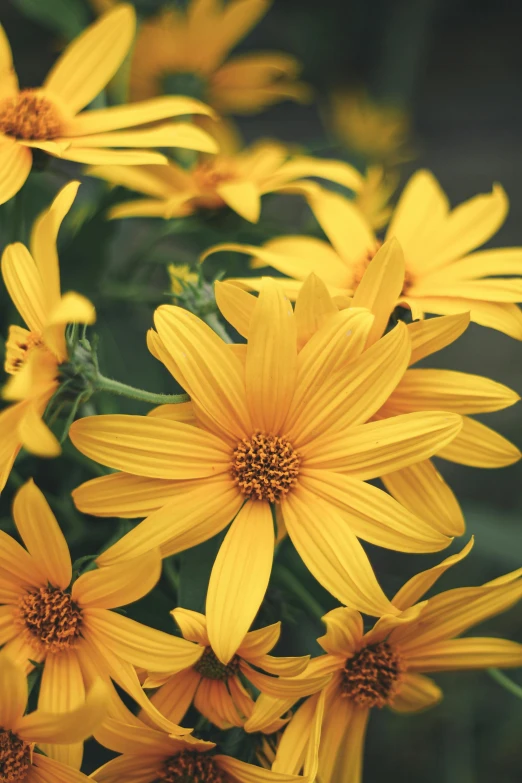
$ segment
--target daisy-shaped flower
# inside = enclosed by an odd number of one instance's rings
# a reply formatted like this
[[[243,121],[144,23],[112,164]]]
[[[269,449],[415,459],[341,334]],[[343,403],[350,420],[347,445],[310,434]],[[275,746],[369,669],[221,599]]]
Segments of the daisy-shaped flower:
[[[84,701],[75,708],[70,706],[64,710],[51,709],[45,710],[40,708],[29,714],[25,714],[28,698],[27,680],[23,670],[4,654],[0,652],[0,780],[6,783],[88,783],[89,778],[40,752],[50,742],[67,744],[81,742],[89,737],[104,718],[107,706],[107,694],[103,683],[99,682],[92,688]]]
[[[4,654],[29,672],[36,661],[43,664],[38,706],[45,711],[65,712],[78,706],[85,699],[85,684],[92,682],[92,665],[99,677],[114,680],[157,720],[162,718],[152,707],[142,691],[134,666],[155,671],[173,671],[186,668],[197,661],[203,650],[195,645],[146,626],[112,610],[138,600],[154,587],[161,573],[161,559],[157,551],[115,566],[89,571],[74,580],[70,555],[66,541],[51,510],[39,489],[30,481],[17,492],[13,508],[13,518],[25,548],[0,530],[0,640]],[[49,755],[79,767],[82,754],[82,744],[64,747],[51,746],[44,748]]]
[[[344,311],[323,325],[297,356],[297,325],[300,319],[273,280],[267,279],[251,316],[247,346],[230,347],[196,316],[178,307],[162,306],[155,313],[156,330],[149,333],[149,346],[192,397],[191,405],[161,407],[149,416],[106,415],[79,419],[70,430],[73,445],[91,458],[123,472],[92,481],[74,491],[75,503],[84,511],[103,516],[149,517],[98,558],[101,564],[115,563],[160,545],[165,556],[193,546],[218,533],[233,520],[214,564],[207,597],[207,632],[212,647],[222,664],[230,661],[254,619],[268,586],[274,551],[273,507],[282,514],[286,529],[308,568],[330,592],[370,614],[395,611],[381,590],[357,537],[400,551],[435,551],[449,544],[449,539],[365,480],[428,457],[456,436],[462,424],[459,415],[434,412],[415,413],[381,422],[365,423],[389,396],[405,372],[411,352],[406,326],[402,323],[362,354],[374,318],[363,308]],[[349,355],[355,357],[346,370]]]
[[[490,239],[504,222],[508,208],[506,193],[496,184],[491,193],[477,196],[451,210],[446,196],[431,173],[423,170],[415,173],[407,184],[395,209],[386,233],[386,239],[397,237],[404,252],[406,275],[396,303],[410,307],[416,319],[427,313],[447,315],[469,312],[472,321],[503,332],[517,339],[522,339],[522,315],[516,303],[522,300],[522,247],[504,248],[472,252]],[[353,295],[366,269],[371,264],[379,243],[368,221],[354,203],[339,194],[317,190],[308,197],[314,213],[331,243],[311,237],[291,236],[273,240],[260,247],[221,244],[220,249],[235,249],[255,256],[254,267],[271,266],[289,277],[284,280],[286,293],[293,299],[309,272],[314,271],[326,282],[332,295]],[[262,278],[241,280],[243,285],[258,290]]]
[[[484,413],[503,409],[517,402],[520,398],[512,389],[487,378],[467,373],[437,369],[408,369],[385,403],[374,415],[375,420],[418,411],[443,410],[463,415],[463,427],[453,440],[439,451],[437,456],[473,467],[496,468],[512,464],[520,459],[521,454],[516,445],[467,414]],[[326,285],[317,277],[312,278],[315,293],[312,297],[308,332],[304,334],[301,348],[325,320],[335,315],[341,306],[365,307],[374,314],[374,322],[366,345],[371,345],[384,334],[404,282],[405,272],[403,256],[397,242],[387,242],[381,248],[364,274],[353,299],[339,297],[335,300],[330,297]],[[464,531],[464,520],[457,499],[431,461],[424,460],[383,475],[382,480],[389,492],[400,502],[423,519],[430,520],[434,527],[449,535],[461,535]],[[412,344],[409,367],[447,346],[460,337],[469,324],[469,313],[464,313],[422,320],[407,325]],[[216,298],[222,313],[240,334],[247,336],[256,298],[235,285],[227,282],[216,284]],[[302,300],[310,299],[311,275],[298,292],[296,310]]]
[[[291,55],[275,52],[251,53],[242,55],[225,62],[229,52],[267,12],[271,4],[270,0],[233,0],[225,4],[220,0],[190,0],[185,11],[167,8],[156,17],[143,22],[137,38],[131,68],[131,95],[135,101],[170,92],[196,94],[222,114],[255,112],[282,100],[307,101],[310,89],[296,80],[301,67]]]
[[[27,327],[11,326],[6,344],[5,370],[11,377],[3,391],[3,397],[14,403],[0,413],[0,492],[4,487],[15,459],[22,446],[38,456],[54,457],[60,453],[60,445],[41,418],[49,401],[59,384],[59,366],[68,360],[64,329],[68,323],[92,324],[96,317],[93,305],[84,297],[72,292],[61,295],[59,265],[56,245],[57,235],[62,221],[73,203],[79,184],[72,181],[60,191],[50,208],[43,213],[34,224],[30,244],[31,252],[21,243],[7,245],[2,258],[2,275],[10,296]]]
[[[381,618],[370,631],[364,634],[363,619],[359,613],[344,607],[333,610],[323,617],[328,632],[318,640],[336,671],[326,689],[324,716],[319,751],[319,779],[325,783],[337,779],[352,783],[361,783],[365,726],[372,710],[387,707],[398,713],[413,713],[436,705],[442,697],[441,689],[425,673],[483,669],[490,667],[508,668],[522,666],[522,645],[508,640],[486,637],[456,638],[473,626],[507,609],[522,597],[521,569],[480,586],[452,589],[421,602],[424,594],[446,570],[464,557],[471,549],[471,541],[461,553],[452,556],[433,568],[415,575],[399,590],[392,602],[402,610],[398,616]],[[273,769],[290,773],[299,763],[299,751],[304,752],[312,723],[311,709],[302,705],[287,728],[279,746]],[[273,715],[278,714],[274,704]]]
[[[31,169],[34,149],[67,160],[91,164],[127,164],[166,163],[164,155],[138,148],[177,147],[211,152],[217,149],[213,140],[201,129],[185,123],[135,129],[141,126],[178,115],[210,114],[211,110],[198,101],[182,97],[165,97],[133,104],[81,112],[104,88],[126,57],[134,38],[136,22],[134,8],[128,4],[120,4],[88,28],[70,44],[53,67],[41,88],[19,89],[8,41],[0,24],[0,203],[7,201],[21,189]]]
[[[280,637],[280,623],[247,633],[227,664],[223,664],[216,656],[210,644],[207,631],[207,621],[205,615],[179,607],[171,613],[181,629],[184,638],[205,647],[202,657],[193,666],[177,673],[151,674],[144,684],[145,688],[160,687],[151,700],[158,710],[175,724],[180,723],[192,702],[199,712],[220,728],[243,725],[253,712],[254,702],[248,688],[249,683],[262,693],[279,698],[288,697],[301,698],[321,689],[329,679],[329,675],[320,672],[296,680],[295,675],[302,673],[307,666],[309,657],[273,657],[269,653]],[[279,729],[283,722],[277,721],[269,727],[271,731]]]
[[[189,170],[171,161],[168,166],[101,166],[90,168],[89,173],[116,185],[121,185],[149,197],[114,205],[109,213],[112,218],[151,216],[169,218],[191,214],[199,210],[214,210],[228,206],[249,222],[258,222],[261,209],[261,196],[271,192],[300,192],[301,181],[308,177],[316,177],[339,183],[355,191],[363,187],[363,178],[352,166],[341,161],[328,160],[302,155],[292,155],[285,145],[271,141],[262,141],[244,149],[231,126],[221,124],[214,127],[212,132],[219,144],[219,155],[202,155]]]

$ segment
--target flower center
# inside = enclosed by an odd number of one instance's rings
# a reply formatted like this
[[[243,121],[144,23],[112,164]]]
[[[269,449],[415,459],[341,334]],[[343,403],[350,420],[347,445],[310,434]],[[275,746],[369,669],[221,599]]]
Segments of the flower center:
[[[171,757],[165,761],[163,767],[158,776],[158,780],[167,783],[227,783],[228,779],[226,775],[217,765],[211,756],[206,755],[196,751],[184,751]]]
[[[0,728],[0,783],[11,783],[24,780],[31,763],[30,759],[31,755],[31,746],[27,743],[20,739],[10,731]]]
[[[232,466],[231,473],[243,495],[250,498],[272,502],[279,502],[297,483],[301,458],[289,441],[284,438],[263,433],[256,433],[250,438],[241,440],[232,455]]]
[[[48,586],[26,594],[18,602],[18,620],[24,626],[30,638],[30,642],[40,651],[44,653],[55,653],[73,647],[80,636],[82,621],[82,613],[80,609],[73,601],[70,595],[59,588]]]
[[[235,179],[235,174],[221,162],[221,167],[213,161],[204,161],[197,164],[193,172],[194,180],[200,192],[192,201],[196,207],[206,209],[218,209],[225,206],[225,202],[221,196],[215,191],[220,185]]]
[[[218,680],[226,682],[230,677],[238,673],[239,669],[239,656],[234,656],[230,662],[226,665],[220,662],[213,651],[210,647],[206,647],[202,656],[194,666],[194,670],[206,678],[213,680]]]
[[[35,348],[44,346],[41,337],[38,333],[34,333],[17,326],[10,326],[8,337],[6,344],[6,356],[4,368],[7,373],[13,375],[20,371],[26,363],[29,353]]]
[[[342,696],[347,697],[360,706],[369,707],[382,707],[392,699],[396,692],[404,671],[404,665],[400,657],[387,642],[381,642],[363,648],[352,657],[347,659],[342,673],[341,686]]]
[[[46,97],[37,94],[32,90],[28,89],[20,92],[17,96],[4,99],[0,104],[0,132],[12,137],[27,140],[47,140],[56,138],[61,132],[61,121],[56,108]]]

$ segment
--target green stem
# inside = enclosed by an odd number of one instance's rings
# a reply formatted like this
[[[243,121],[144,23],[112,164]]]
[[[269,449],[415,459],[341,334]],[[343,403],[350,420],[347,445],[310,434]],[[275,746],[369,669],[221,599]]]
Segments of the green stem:
[[[210,312],[203,316],[203,320],[223,339],[223,341],[229,344],[232,343],[232,339],[224,327],[221,323],[218,316],[215,312]]]
[[[487,671],[490,676],[499,684],[514,695],[521,699],[522,699],[522,686],[521,686],[514,682],[502,672],[495,668],[489,668]]]
[[[104,391],[133,399],[139,400],[157,405],[162,404],[176,404],[189,401],[189,396],[185,394],[173,395],[159,394],[142,390],[98,374],[96,381],[96,391]]]
[[[304,606],[309,609],[312,614],[320,620],[325,613],[324,609],[294,575],[284,566],[278,564],[277,571],[277,575],[280,581],[298,598],[299,598]]]

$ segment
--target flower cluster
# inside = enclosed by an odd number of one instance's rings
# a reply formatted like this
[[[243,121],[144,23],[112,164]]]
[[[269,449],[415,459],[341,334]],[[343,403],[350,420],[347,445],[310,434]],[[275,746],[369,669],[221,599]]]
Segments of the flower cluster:
[[[522,341],[522,248],[480,250],[507,217],[507,196],[500,186],[453,209],[432,173],[417,170],[392,206],[408,129],[407,117],[357,94],[333,96],[334,130],[368,162],[359,170],[343,159],[321,158],[271,139],[244,146],[228,114],[253,113],[281,100],[311,100],[294,58],[280,53],[246,54],[227,60],[228,53],[269,9],[266,0],[190,0],[185,9],[169,7],[137,23],[133,5],[93,1],[96,18],[60,55],[41,88],[19,88],[6,35],[0,26],[0,201],[15,214],[45,160],[52,177],[53,158],[82,165],[33,222],[29,237],[16,220],[0,264],[9,304],[2,409],[0,413],[0,489],[12,494],[12,521],[0,531],[0,783],[82,783],[85,769],[97,783],[314,783],[361,783],[365,730],[372,709],[415,712],[437,705],[443,692],[427,673],[522,666],[522,644],[496,637],[461,636],[475,625],[508,609],[522,597],[522,568],[476,586],[431,591],[439,578],[471,552],[474,537],[435,566],[415,572],[393,596],[375,573],[371,546],[411,555],[441,552],[466,533],[465,514],[432,457],[476,468],[501,468],[521,459],[519,448],[473,415],[504,410],[520,399],[512,389],[486,377],[440,367],[439,351],[459,340],[471,321]],[[145,335],[150,360],[142,369],[136,344],[137,377],[161,378],[163,391],[145,391],[101,374],[111,345],[109,310],[121,298],[118,320],[130,336],[151,302],[153,327]],[[297,595],[327,628],[316,649],[284,650]],[[264,202],[282,203],[289,194],[291,207],[307,211],[309,229],[270,228]],[[102,245],[81,264],[82,246],[109,229],[114,240],[113,255]],[[87,294],[61,291],[58,233],[67,273]],[[81,206],[80,180],[85,173],[99,201]],[[334,608],[323,613],[301,579],[317,587]],[[93,765],[83,742],[90,737],[105,750]],[[91,104],[105,90],[113,105]],[[280,562],[283,552],[293,552],[293,569]],[[92,518],[120,519],[117,529]],[[182,243],[161,245],[180,233]],[[98,312],[99,335],[90,333]]]

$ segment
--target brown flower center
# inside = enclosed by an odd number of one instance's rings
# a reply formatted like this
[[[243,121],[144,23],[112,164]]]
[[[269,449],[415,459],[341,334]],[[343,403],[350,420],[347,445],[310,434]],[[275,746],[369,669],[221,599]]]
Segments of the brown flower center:
[[[171,757],[165,761],[163,767],[158,776],[158,780],[167,783],[228,783],[227,775],[219,768],[212,757],[200,752],[194,751],[184,751]]]
[[[371,262],[382,245],[382,242],[378,242],[373,250],[368,250],[364,257],[353,269],[351,282],[350,286],[354,292],[356,290]],[[406,270],[403,287],[401,292],[401,296],[406,296],[414,281],[411,273]]]
[[[73,601],[70,595],[59,588],[48,586],[26,594],[18,601],[18,621],[24,626],[32,645],[44,653],[55,653],[75,646],[81,632],[82,618],[82,611]]]
[[[210,647],[207,646],[202,656],[194,666],[194,670],[206,678],[214,680],[218,680],[226,682],[229,678],[239,672],[239,656],[234,656],[230,662],[225,665],[218,660],[214,652]]]
[[[392,699],[396,692],[402,678],[405,667],[400,657],[387,642],[381,642],[363,648],[352,657],[346,660],[341,679],[341,692],[343,696],[348,698],[360,706],[369,707],[382,707]]]
[[[289,441],[284,438],[263,433],[256,433],[250,438],[241,440],[232,455],[232,476],[245,497],[272,502],[279,502],[297,483],[301,458]]]
[[[10,326],[8,337],[6,344],[6,355],[4,368],[7,373],[13,375],[20,371],[25,364],[31,351],[35,348],[41,348],[43,344],[41,337],[38,333],[30,332],[18,326]]]
[[[29,744],[20,739],[10,731],[0,728],[0,783],[13,783],[24,780],[31,763],[31,748]]]
[[[61,120],[55,106],[45,97],[29,89],[20,92],[17,96],[4,99],[0,104],[0,132],[15,138],[27,140],[47,140],[56,138],[61,132]]]

